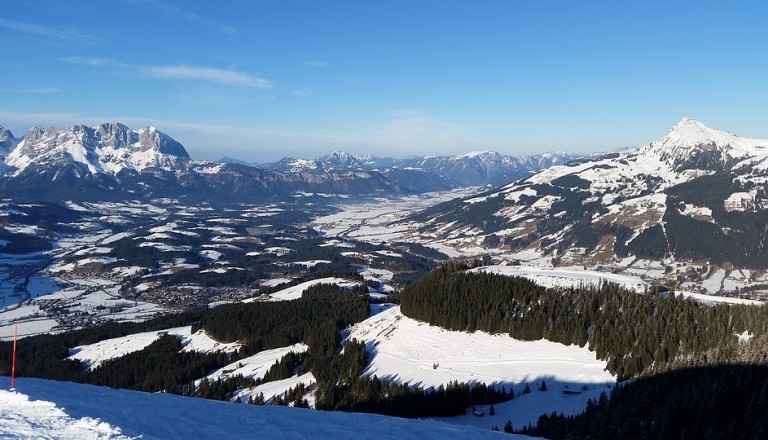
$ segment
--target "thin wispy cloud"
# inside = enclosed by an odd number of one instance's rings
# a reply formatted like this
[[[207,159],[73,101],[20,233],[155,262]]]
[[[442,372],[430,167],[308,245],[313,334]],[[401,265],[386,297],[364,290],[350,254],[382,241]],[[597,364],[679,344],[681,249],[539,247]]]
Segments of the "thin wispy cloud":
[[[146,78],[176,80],[196,80],[225,85],[269,90],[274,88],[274,84],[269,80],[245,73],[232,70],[210,67],[187,66],[183,65],[171,66],[149,66],[128,64],[106,58],[78,57],[66,57],[61,60],[68,63],[99,67],[118,67],[124,71],[134,71],[136,75]]]
[[[313,90],[305,88],[301,89],[293,90],[291,90],[288,92],[296,96],[303,97],[308,97],[313,95],[314,94]]]
[[[191,80],[201,80],[220,84],[250,87],[262,89],[272,89],[274,86],[272,82],[268,80],[247,74],[230,70],[207,67],[175,66],[139,66],[138,69],[141,74],[148,77],[168,79]]]
[[[97,67],[112,65],[119,65],[120,63],[116,61],[107,58],[85,57],[75,56],[70,57],[65,57],[60,60],[72,64],[76,64],[92,66],[99,66]]]
[[[58,87],[41,87],[39,88],[16,88],[0,89],[0,93],[26,94],[38,94],[57,93],[61,91]]]
[[[0,19],[0,27],[16,31],[54,39],[74,41],[79,40],[89,40],[91,37],[77,32],[61,30],[43,26],[32,23],[4,19]]]
[[[157,11],[174,18],[180,18],[190,23],[217,30],[227,34],[234,34],[238,32],[235,26],[223,24],[218,21],[205,18],[195,13],[177,6],[154,0],[122,0],[127,3],[140,6],[147,6],[152,8]]]

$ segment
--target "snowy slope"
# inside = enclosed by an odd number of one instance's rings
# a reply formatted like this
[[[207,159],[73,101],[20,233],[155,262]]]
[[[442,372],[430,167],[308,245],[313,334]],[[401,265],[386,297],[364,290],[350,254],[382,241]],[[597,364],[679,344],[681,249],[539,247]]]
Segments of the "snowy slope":
[[[116,338],[108,339],[92,344],[78,346],[71,349],[68,359],[79,360],[90,369],[94,369],[105,362],[134,352],[142,350],[158,339],[164,334],[174,335],[181,340],[183,346],[182,351],[194,351],[204,353],[221,351],[228,352],[236,351],[242,345],[237,343],[221,343],[211,338],[202,330],[191,334],[191,327],[187,326],[157,331],[144,332]]]
[[[518,265],[513,266],[503,265],[492,265],[471,270],[510,276],[518,276],[526,278],[542,286],[550,288],[563,287],[561,288],[598,287],[601,282],[608,282],[617,284],[630,291],[641,293],[652,287],[638,276],[617,274],[576,268],[548,268]],[[722,303],[731,304],[760,305],[765,302],[741,298],[698,293],[687,290],[683,288],[676,291],[676,295],[681,295],[685,298],[689,298],[697,302],[712,304]]]
[[[467,333],[447,330],[411,319],[401,314],[399,307],[394,307],[355,325],[350,329],[349,338],[365,341],[371,361],[364,374],[377,376],[381,379],[429,387],[437,387],[455,380],[461,382],[505,386],[507,391],[522,392],[527,383],[531,389],[536,389],[544,379],[552,392],[525,395],[499,407],[510,407],[509,416],[516,427],[536,422],[540,414],[555,411],[571,413],[583,411],[588,399],[597,397],[615,383],[615,377],[605,370],[606,362],[597,359],[586,347],[568,346],[548,341],[519,341],[504,335],[493,335],[482,332]],[[565,396],[562,392],[564,387],[582,391],[580,395]],[[471,418],[444,419],[453,423],[474,423]],[[487,419],[482,426],[487,426]]]
[[[308,351],[308,347],[303,342],[285,347],[274,349],[264,350],[254,355],[241,359],[213,372],[207,376],[210,379],[223,379],[231,376],[240,375],[246,378],[259,379],[263,378],[271,366],[290,352],[301,353]]]
[[[16,381],[17,393],[0,390],[0,438],[90,439],[114,439],[139,438],[143,440],[268,438],[276,440],[287,439],[348,439],[352,440],[367,439],[397,440],[410,439],[484,439],[517,438],[483,429],[456,426],[429,420],[409,420],[366,414],[337,413],[285,407],[248,405],[181,397],[167,394],[153,394],[47,380],[21,378]],[[0,389],[8,389],[9,381],[8,377],[0,377]]]
[[[28,395],[2,390],[0,394],[0,435],[4,438],[48,438],[87,439],[130,439],[130,437],[123,435],[120,429],[109,424],[89,417],[74,418],[69,416],[63,409],[58,407],[52,402],[37,400],[31,400]]]
[[[476,271],[513,276],[520,276],[528,279],[544,287],[599,287],[600,283],[604,281],[618,284],[627,289],[641,293],[646,289],[647,285],[643,280],[636,276],[623,275],[587,270],[557,268],[538,268],[540,267],[495,265],[477,268]]]
[[[329,277],[320,279],[312,280],[275,292],[268,296],[273,300],[284,301],[288,301],[301,298],[303,292],[310,287],[319,284],[335,284],[342,288],[350,288],[359,284],[359,282],[346,280],[346,279],[335,277]],[[253,302],[260,299],[256,297],[242,301],[245,302]]]

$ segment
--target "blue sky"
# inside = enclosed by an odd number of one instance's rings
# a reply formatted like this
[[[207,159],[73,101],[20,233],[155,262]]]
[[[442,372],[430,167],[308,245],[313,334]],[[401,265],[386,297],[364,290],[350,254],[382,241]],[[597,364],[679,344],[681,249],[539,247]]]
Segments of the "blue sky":
[[[31,126],[91,125],[116,120],[136,129],[152,124],[183,143],[194,159],[217,159],[225,155],[253,162],[270,162],[286,156],[314,158],[335,150],[389,156],[458,154],[491,149],[505,154],[527,155],[554,150],[593,152],[645,144],[659,137],[684,116],[745,136],[768,138],[768,2],[650,1],[643,2],[514,0],[494,1],[303,1],[35,0],[3,0],[0,16],[0,124],[20,136]]]

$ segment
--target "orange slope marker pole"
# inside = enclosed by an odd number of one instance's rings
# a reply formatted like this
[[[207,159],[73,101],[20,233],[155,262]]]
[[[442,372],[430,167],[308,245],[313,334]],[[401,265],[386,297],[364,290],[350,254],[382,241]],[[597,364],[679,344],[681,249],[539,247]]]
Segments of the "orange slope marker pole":
[[[15,378],[16,358],[16,354],[17,332],[17,327],[15,324],[14,329],[14,338],[12,358],[11,384],[11,386],[10,390],[13,391],[15,390]]]

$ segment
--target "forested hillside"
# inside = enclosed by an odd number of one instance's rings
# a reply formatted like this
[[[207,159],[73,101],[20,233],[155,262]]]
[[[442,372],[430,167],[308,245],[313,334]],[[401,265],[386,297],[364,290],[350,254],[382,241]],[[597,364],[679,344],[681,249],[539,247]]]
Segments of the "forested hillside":
[[[676,368],[668,372],[641,378],[623,386],[615,387],[610,396],[604,394],[598,401],[589,403],[584,413],[575,417],[553,414],[541,416],[536,427],[523,429],[518,432],[550,439],[727,439],[760,439],[768,437],[768,420],[765,416],[768,411],[768,365],[733,362],[705,367]]]
[[[164,391],[182,394],[195,394],[192,382],[208,373],[233,361],[268,348],[285,346],[298,341],[305,341],[310,347],[310,365],[316,365],[317,373],[321,377],[326,368],[323,361],[337,351],[340,340],[340,330],[368,316],[368,302],[359,293],[338,291],[333,295],[312,295],[292,301],[228,305],[212,309],[205,308],[156,318],[142,323],[108,324],[66,333],[44,335],[26,338],[18,346],[18,360],[17,375],[38,377],[87,383],[154,392]],[[151,330],[161,330],[185,325],[200,328],[226,342],[238,341],[244,345],[231,359],[223,353],[209,353],[181,352],[179,341],[172,336],[165,336],[143,350],[105,362],[98,368],[89,371],[78,361],[66,360],[72,347]],[[11,359],[12,342],[0,342],[0,357]],[[10,375],[10,365],[3,363],[0,367],[0,374]]]
[[[542,417],[537,427],[523,429],[524,433],[551,438],[762,438],[758,433],[768,433],[768,425],[763,416],[768,409],[768,309],[762,306],[700,304],[657,289],[639,295],[605,282],[597,289],[546,289],[521,278],[469,271],[467,266],[452,261],[411,286],[401,294],[401,310],[405,315],[451,329],[509,334],[515,338],[533,340],[542,338],[566,344],[588,344],[619,378],[632,380],[614,388],[610,397],[590,404],[584,414],[574,417],[554,414]]]
[[[31,376],[154,392],[160,391],[210,399],[231,400],[237,390],[311,371],[317,383],[310,389],[301,383],[270,403],[307,406],[306,394],[314,392],[316,409],[380,413],[410,418],[464,414],[466,408],[476,404],[491,404],[514,398],[513,390],[499,389],[481,384],[451,383],[437,389],[429,389],[406,383],[399,383],[362,375],[369,361],[365,343],[352,340],[342,343],[341,330],[368,317],[370,300],[365,287],[343,291],[337,285],[319,284],[304,291],[301,298],[289,301],[238,303],[164,316],[140,323],[103,325],[67,333],[29,337],[18,345],[18,376]],[[91,370],[78,361],[66,359],[73,347],[138,333],[188,325],[195,331],[199,329],[220,342],[239,342],[243,346],[230,356],[223,352],[203,353],[183,351],[180,341],[170,333],[161,337],[144,349],[106,361]],[[307,353],[289,353],[273,365],[262,379],[255,380],[238,376],[216,379],[205,378],[208,374],[231,363],[268,349],[288,346],[303,341],[308,347]],[[0,357],[11,358],[12,343],[0,341]],[[0,374],[10,375],[10,365],[2,364]],[[265,404],[263,395],[246,403]]]

